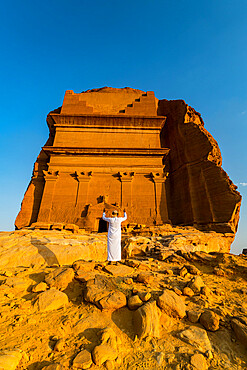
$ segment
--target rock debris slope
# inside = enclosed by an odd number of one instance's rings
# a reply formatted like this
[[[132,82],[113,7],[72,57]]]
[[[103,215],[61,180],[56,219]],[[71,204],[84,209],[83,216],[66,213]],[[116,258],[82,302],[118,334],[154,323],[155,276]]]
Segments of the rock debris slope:
[[[116,265],[108,265],[101,254],[106,246],[106,235],[76,235],[81,244],[85,247],[85,260],[81,249],[72,257],[66,244],[69,240],[70,248],[77,249],[78,244],[73,244],[75,234],[55,231],[22,230],[12,233],[1,233],[1,249],[6,255],[7,250],[12,251],[8,258],[9,264],[2,264],[0,271],[0,369],[13,370],[120,369],[155,369],[162,368],[170,370],[233,369],[247,369],[247,291],[246,286],[247,272],[247,257],[218,252],[211,252],[189,249],[189,244],[183,249],[172,249],[164,243],[165,235],[124,237],[123,248],[126,258]],[[39,239],[43,247],[39,247],[40,259],[31,252],[29,244],[33,232],[33,238]],[[102,243],[102,249],[98,250],[98,260],[89,255],[87,242],[91,245]],[[18,264],[17,252],[18,244],[21,249],[27,249],[26,259],[21,255]],[[57,259],[50,259],[42,252],[44,247],[53,252]],[[64,249],[68,254],[63,263],[59,256]],[[14,235],[19,242],[14,244]]]

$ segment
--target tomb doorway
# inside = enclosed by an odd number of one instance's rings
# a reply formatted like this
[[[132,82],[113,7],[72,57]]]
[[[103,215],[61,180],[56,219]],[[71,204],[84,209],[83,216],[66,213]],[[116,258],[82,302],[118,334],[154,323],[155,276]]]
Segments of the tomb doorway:
[[[98,233],[108,232],[106,231],[108,231],[108,226],[106,220],[105,222],[102,218],[100,219],[99,220]]]

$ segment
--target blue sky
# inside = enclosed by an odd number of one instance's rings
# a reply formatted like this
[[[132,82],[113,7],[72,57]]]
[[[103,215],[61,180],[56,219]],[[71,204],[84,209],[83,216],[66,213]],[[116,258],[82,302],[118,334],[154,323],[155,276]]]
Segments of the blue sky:
[[[247,125],[247,21],[247,0],[209,0],[205,1],[185,0],[131,0],[102,0],[88,1],[78,0],[6,1],[0,3],[0,36],[1,40],[0,77],[1,86],[0,97],[1,110],[0,183],[0,230],[12,230],[25,191],[31,176],[33,164],[48,135],[45,119],[49,111],[61,106],[65,91],[70,89],[76,92],[103,86],[122,87],[128,86],[146,91],[153,90],[159,99],[182,99],[202,114],[206,128],[218,142],[223,156],[223,166],[234,183],[238,184],[243,199],[239,229],[232,251],[238,254],[247,244],[247,153],[246,149]]]

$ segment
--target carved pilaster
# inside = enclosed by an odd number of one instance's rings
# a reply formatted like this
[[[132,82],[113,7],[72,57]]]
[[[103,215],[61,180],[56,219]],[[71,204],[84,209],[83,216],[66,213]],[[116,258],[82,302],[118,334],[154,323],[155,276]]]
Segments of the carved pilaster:
[[[75,207],[78,207],[79,210],[83,210],[82,209],[85,204],[87,204],[88,194],[88,188],[89,182],[92,177],[92,171],[86,172],[81,172],[75,171],[75,176],[78,182],[77,194],[75,203]]]
[[[38,222],[48,222],[50,221],[50,217],[52,206],[53,199],[54,195],[55,185],[57,180],[59,176],[59,171],[47,171],[43,170],[44,178],[45,180],[45,184],[39,212],[38,217]]]
[[[168,222],[168,213],[166,196],[165,183],[166,179],[168,175],[168,172],[164,173],[165,172],[152,172],[151,171],[150,176],[154,184],[154,192],[155,204],[156,222],[157,224],[165,222]]]
[[[118,176],[120,181],[121,181],[121,207],[131,207],[132,205],[132,181],[135,174],[134,172],[118,172]]]

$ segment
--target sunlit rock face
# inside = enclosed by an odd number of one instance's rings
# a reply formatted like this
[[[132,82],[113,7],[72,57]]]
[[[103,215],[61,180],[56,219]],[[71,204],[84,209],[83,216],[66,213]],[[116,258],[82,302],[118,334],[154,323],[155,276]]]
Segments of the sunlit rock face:
[[[237,229],[241,197],[233,184],[221,166],[221,155],[217,143],[205,129],[200,114],[181,100],[171,101],[157,99],[152,91],[145,92],[129,88],[117,89],[105,87],[76,94],[72,91],[66,91],[62,107],[49,113],[47,119],[50,134],[34,165],[33,175],[23,200],[21,209],[15,223],[17,229],[33,225],[42,228],[62,229],[71,224],[90,231],[106,231],[106,226],[101,219],[103,208],[110,215],[113,209],[117,209],[120,214],[126,209],[128,216],[128,224],[142,224],[148,227],[170,223],[174,225],[190,225],[205,231],[213,230],[222,233],[235,233]]]

